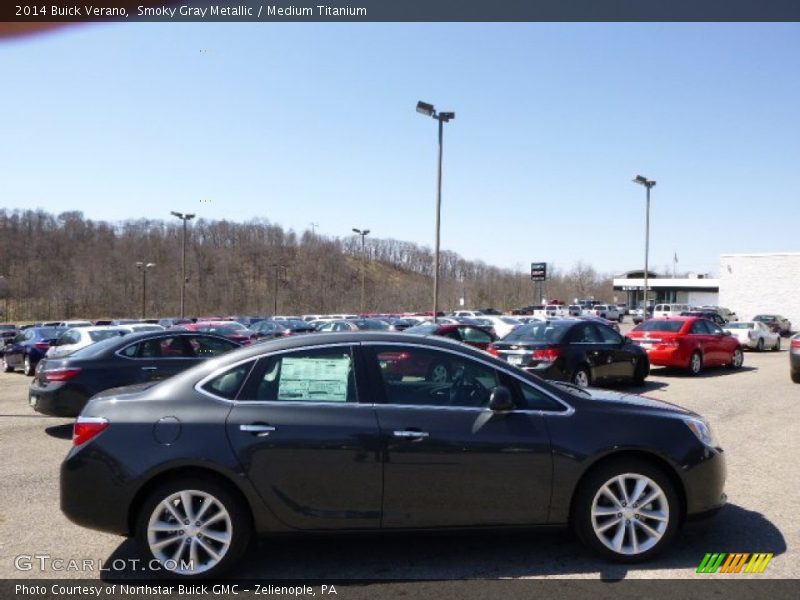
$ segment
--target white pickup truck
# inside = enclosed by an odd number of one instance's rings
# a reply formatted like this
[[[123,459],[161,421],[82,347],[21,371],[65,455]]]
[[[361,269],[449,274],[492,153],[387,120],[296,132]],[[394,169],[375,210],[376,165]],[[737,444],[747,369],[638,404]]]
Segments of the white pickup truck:
[[[613,304],[597,304],[586,311],[586,314],[593,316],[598,316],[605,319],[615,321],[622,322],[623,316],[618,307]]]

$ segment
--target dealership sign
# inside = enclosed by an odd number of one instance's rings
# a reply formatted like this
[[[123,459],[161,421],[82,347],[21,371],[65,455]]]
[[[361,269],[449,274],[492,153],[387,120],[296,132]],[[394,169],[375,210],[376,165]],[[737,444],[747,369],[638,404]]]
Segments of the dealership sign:
[[[531,281],[545,281],[547,278],[547,263],[543,262],[538,262],[534,263],[531,263]]]

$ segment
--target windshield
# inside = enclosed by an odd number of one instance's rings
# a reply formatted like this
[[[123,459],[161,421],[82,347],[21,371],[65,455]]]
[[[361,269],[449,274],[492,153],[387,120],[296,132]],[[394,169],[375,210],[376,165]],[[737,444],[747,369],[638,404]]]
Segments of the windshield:
[[[736,322],[732,323],[729,323],[724,326],[725,329],[751,329],[754,327],[754,323],[750,322]]]
[[[560,343],[574,322],[570,321],[548,321],[546,322],[535,322],[520,326],[507,335],[502,341],[505,342],[531,342],[554,343]]]
[[[308,329],[310,326],[308,322],[300,320],[290,320],[282,323],[286,328],[293,329]]]
[[[758,315],[753,318],[754,321],[771,321],[776,320],[776,317],[773,315]]]
[[[686,321],[664,320],[650,320],[642,323],[633,329],[632,331],[653,331],[678,333]]]

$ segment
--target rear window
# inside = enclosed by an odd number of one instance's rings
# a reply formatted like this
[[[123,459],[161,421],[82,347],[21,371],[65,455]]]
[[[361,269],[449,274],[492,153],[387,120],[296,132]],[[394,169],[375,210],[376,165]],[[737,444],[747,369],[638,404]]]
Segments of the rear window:
[[[567,332],[575,323],[568,321],[543,322],[535,322],[520,326],[514,330],[503,339],[503,342],[533,342],[560,343],[563,339]]]
[[[38,329],[38,334],[41,339],[51,339],[59,337],[65,330],[64,328],[58,328],[55,327],[51,328],[42,328]]]
[[[81,359],[88,358],[92,358],[101,354],[110,348],[116,347],[120,340],[118,335],[84,347],[77,350],[71,353],[70,358],[77,358]]]
[[[422,335],[427,335],[435,333],[438,329],[438,325],[428,324],[421,325],[417,325],[409,328],[405,330],[405,333],[415,334]]]
[[[680,331],[686,321],[664,320],[665,321],[654,320],[650,320],[642,323],[633,329],[633,331],[655,331],[676,333]]]
[[[88,332],[89,336],[94,342],[98,342],[106,339],[114,337],[118,337],[126,334],[127,332],[123,330],[104,330],[100,331],[92,331]]]
[[[725,329],[751,329],[754,327],[754,323],[750,322],[732,322],[734,323],[729,323],[724,326]]]
[[[253,361],[237,366],[210,380],[202,388],[211,394],[228,399],[234,399],[238,393],[243,383],[253,364]]]

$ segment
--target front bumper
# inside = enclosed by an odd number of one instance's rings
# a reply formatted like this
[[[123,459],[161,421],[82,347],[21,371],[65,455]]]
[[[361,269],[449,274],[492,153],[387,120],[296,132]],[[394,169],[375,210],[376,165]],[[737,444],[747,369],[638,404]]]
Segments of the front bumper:
[[[722,449],[706,449],[702,459],[690,468],[685,468],[683,474],[686,497],[686,519],[698,519],[711,516],[720,510],[727,503],[727,497],[724,491],[724,486],[727,474],[725,455]]]

